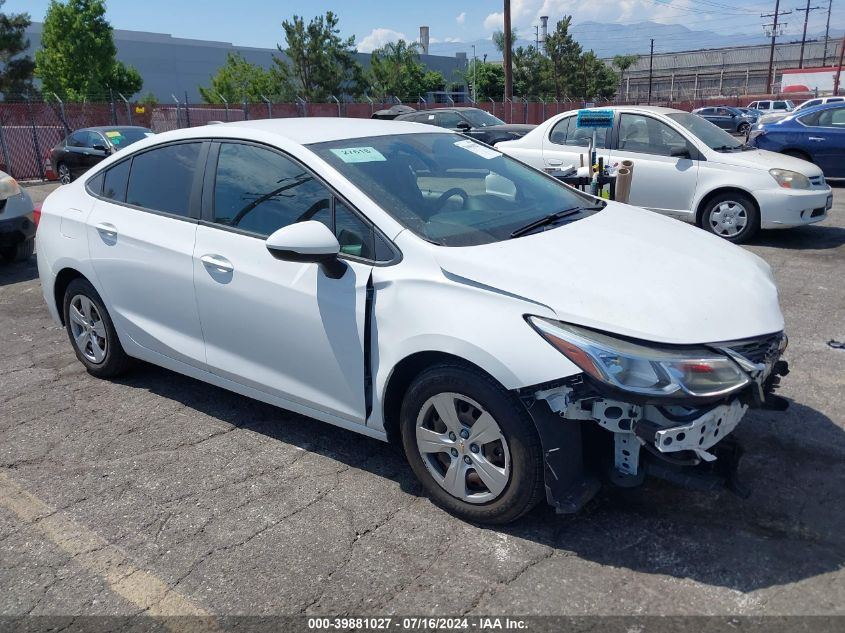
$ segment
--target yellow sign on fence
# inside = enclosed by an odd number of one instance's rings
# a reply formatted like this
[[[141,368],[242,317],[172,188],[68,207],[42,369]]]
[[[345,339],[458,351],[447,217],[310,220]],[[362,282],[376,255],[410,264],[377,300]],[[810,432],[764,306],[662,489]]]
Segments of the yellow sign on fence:
[[[135,113],[138,114],[144,114],[146,110],[145,111],[145,106],[141,105],[136,105],[135,108]]]

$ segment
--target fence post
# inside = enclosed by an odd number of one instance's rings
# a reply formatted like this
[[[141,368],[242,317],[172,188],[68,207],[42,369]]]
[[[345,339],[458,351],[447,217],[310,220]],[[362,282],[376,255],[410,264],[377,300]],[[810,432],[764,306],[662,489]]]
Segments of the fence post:
[[[111,88],[109,88],[109,96],[110,110],[112,122],[114,126],[118,125],[117,118],[116,107],[115,105],[113,92]]]
[[[334,95],[329,95],[329,99],[333,100],[337,103],[338,113],[338,118],[342,117],[341,107],[341,103],[340,102]]]
[[[420,95],[418,95],[418,105],[422,105],[422,109],[425,110],[427,109],[427,100]]]
[[[272,118],[272,104],[270,100],[264,95],[262,93],[261,97],[267,106],[268,112],[268,118]]]
[[[503,101],[503,116],[505,112],[505,103],[510,103],[510,109],[508,117],[507,123],[512,123],[513,115],[513,100],[505,95]]]
[[[244,116],[244,120],[248,120],[249,118],[248,105],[247,99],[245,96],[242,103],[243,112]]]
[[[545,100],[541,95],[539,98],[542,104],[542,120],[539,122],[541,123],[546,120],[546,104]]]
[[[6,169],[10,176],[14,177],[12,166],[3,128],[3,118],[0,114],[0,148],[2,148],[2,153],[4,158],[4,162]]]
[[[223,95],[219,93],[217,93],[217,95],[221,100],[224,104],[225,110],[226,115],[225,113],[226,122],[229,122],[230,119],[229,114],[229,104],[225,97],[221,96]]]
[[[302,116],[307,117],[307,100],[301,97],[297,96],[296,95],[296,99],[298,103],[302,106]]]
[[[25,96],[30,117],[33,144],[35,151],[35,158],[41,178],[41,180],[45,180],[46,176],[44,170],[43,159],[40,149],[32,106],[29,94]]]
[[[66,121],[66,117],[65,113],[64,104],[60,97],[54,92],[52,93],[59,104],[60,115],[60,119],[64,129],[66,135],[70,135],[71,131]]]
[[[181,122],[180,103],[178,99],[175,94],[171,94],[172,97],[176,104],[176,118],[177,128],[182,128]]]
[[[185,91],[185,112],[186,126],[191,128],[191,123],[189,103],[187,91]]]
[[[122,93],[118,93],[118,94],[124,102],[126,107],[128,124],[133,126],[133,120],[130,103],[126,97]]]
[[[364,97],[369,102],[371,109],[371,117],[374,113],[374,102],[365,92]]]

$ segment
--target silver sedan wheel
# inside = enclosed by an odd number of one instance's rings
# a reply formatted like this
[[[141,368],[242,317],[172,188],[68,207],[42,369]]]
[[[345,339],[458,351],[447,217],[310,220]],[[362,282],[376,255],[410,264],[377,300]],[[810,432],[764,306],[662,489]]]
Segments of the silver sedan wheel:
[[[749,221],[749,214],[745,206],[736,201],[724,201],[719,203],[710,210],[708,221],[713,232],[717,235],[725,237],[733,237],[741,233],[745,228]]]
[[[416,443],[424,465],[437,483],[452,496],[469,503],[484,503],[496,500],[510,482],[511,462],[508,445],[497,422],[481,405],[466,396],[455,393],[442,393],[428,399],[419,412],[416,424]]]
[[[62,184],[68,184],[72,181],[71,174],[69,169],[66,165],[62,164],[58,166],[58,173],[59,179]]]
[[[69,322],[73,339],[77,348],[90,363],[101,364],[105,359],[108,347],[107,335],[105,326],[95,304],[86,295],[75,295],[70,302],[69,315]]]

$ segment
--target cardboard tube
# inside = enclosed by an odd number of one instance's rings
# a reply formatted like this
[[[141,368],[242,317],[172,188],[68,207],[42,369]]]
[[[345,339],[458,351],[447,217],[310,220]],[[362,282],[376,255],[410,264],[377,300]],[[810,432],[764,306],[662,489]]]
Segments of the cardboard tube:
[[[633,179],[634,165],[633,161],[632,161],[628,159],[623,159],[620,164],[620,168],[626,168],[630,172],[631,176]]]
[[[631,170],[625,167],[621,167],[617,170],[615,192],[617,202],[628,203],[630,193],[631,181]]]

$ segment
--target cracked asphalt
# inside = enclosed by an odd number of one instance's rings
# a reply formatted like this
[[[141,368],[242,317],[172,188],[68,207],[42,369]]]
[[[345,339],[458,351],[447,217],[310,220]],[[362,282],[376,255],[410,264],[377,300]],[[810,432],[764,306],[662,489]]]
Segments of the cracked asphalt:
[[[754,493],[747,501],[726,493],[693,493],[656,481],[636,490],[605,490],[577,516],[557,516],[544,505],[516,524],[502,529],[479,528],[452,518],[425,499],[398,451],[386,445],[225,391],[152,366],[141,366],[123,379],[109,383],[89,376],[74,356],[64,331],[50,321],[41,294],[34,260],[0,269],[0,616],[181,614],[214,615],[328,614],[713,615],[845,614],[845,505],[843,501],[845,450],[845,351],[827,346],[828,339],[845,340],[845,188],[837,188],[832,216],[822,224],[784,232],[766,232],[749,247],[774,266],[791,341],[787,354],[792,370],[779,392],[792,402],[788,412],[752,411],[737,431],[748,451],[740,472]],[[28,191],[41,199],[54,185],[38,185]]]

